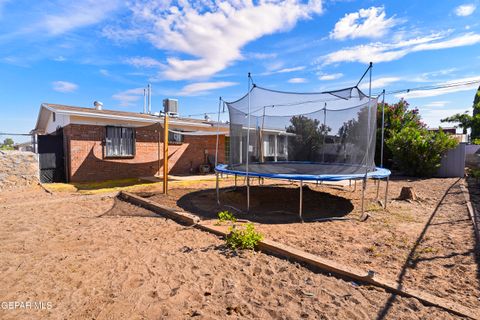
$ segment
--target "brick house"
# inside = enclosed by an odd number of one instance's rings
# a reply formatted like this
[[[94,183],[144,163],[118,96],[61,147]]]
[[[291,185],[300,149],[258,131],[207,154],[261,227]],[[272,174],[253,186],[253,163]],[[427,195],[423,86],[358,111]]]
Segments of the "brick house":
[[[96,181],[137,177],[158,176],[163,172],[163,116],[148,114],[78,107],[45,103],[41,105],[34,133],[38,136],[38,151],[40,155],[40,175],[43,181],[65,181],[69,182]],[[169,144],[169,173],[178,175],[198,174],[200,165],[213,164],[216,146],[217,123],[205,120],[176,117],[169,119]],[[225,142],[229,127],[221,123],[219,141],[219,162],[225,162]],[[192,134],[179,134],[179,131]]]

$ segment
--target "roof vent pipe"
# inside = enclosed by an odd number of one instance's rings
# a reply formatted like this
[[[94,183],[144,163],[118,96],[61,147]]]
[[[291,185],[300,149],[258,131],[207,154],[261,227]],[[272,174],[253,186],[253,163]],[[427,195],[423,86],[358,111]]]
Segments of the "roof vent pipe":
[[[151,114],[151,85],[149,82],[148,87],[148,114]]]
[[[97,110],[102,110],[103,106],[103,103],[99,101],[94,101],[94,108]]]
[[[144,99],[143,104],[143,112],[145,115],[146,111],[146,90],[144,87],[143,91],[143,95]]]

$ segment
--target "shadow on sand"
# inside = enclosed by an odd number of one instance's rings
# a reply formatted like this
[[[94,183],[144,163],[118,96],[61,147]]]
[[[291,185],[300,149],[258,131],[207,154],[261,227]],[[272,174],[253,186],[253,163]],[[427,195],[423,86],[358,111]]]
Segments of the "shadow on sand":
[[[453,225],[459,223],[464,223],[466,219],[458,220],[448,220],[447,222],[437,223],[433,223],[434,220],[444,204],[448,202],[446,200],[449,195],[453,195],[461,192],[460,185],[461,178],[459,178],[448,188],[436,206],[411,249],[397,279],[398,289],[403,288],[408,269],[415,268],[419,262],[430,260],[451,258],[457,256],[462,256],[470,255],[475,248],[471,248],[464,252],[453,252],[447,255],[427,258],[422,258],[419,252],[420,246],[424,240],[429,229],[444,224],[448,224]],[[398,296],[396,294],[392,294],[377,315],[376,319],[378,320],[389,319],[388,314]],[[480,284],[480,268],[478,247],[478,243],[476,243],[476,260],[479,267],[477,269],[477,278]]]
[[[221,205],[217,206],[215,189],[202,190],[186,194],[177,201],[177,205],[183,209],[199,216],[204,219],[217,219],[217,212],[223,210],[228,210],[239,218],[261,223],[266,224],[274,224],[295,223],[300,221],[298,214],[299,206],[299,188],[273,186],[250,186],[250,210],[247,214],[246,197],[246,187],[228,188],[220,189],[220,197]],[[354,207],[350,200],[343,197],[336,196],[331,194],[310,189],[307,185],[303,190],[303,216],[305,221],[313,221],[317,219],[332,218],[339,218],[344,217],[353,211]]]

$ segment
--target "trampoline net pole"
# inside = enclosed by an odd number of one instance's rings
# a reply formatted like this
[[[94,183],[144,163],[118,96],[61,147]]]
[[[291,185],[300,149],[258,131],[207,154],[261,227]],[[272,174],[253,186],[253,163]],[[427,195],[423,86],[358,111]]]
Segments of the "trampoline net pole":
[[[246,167],[247,189],[247,212],[249,212],[250,208],[250,194],[249,171],[250,145],[250,141],[251,111],[251,100],[250,93],[251,75],[252,74],[248,73],[248,102],[247,123],[247,128],[246,149]]]
[[[383,94],[382,101],[382,120],[381,139],[381,144],[380,163],[380,167],[383,168],[384,154],[384,137],[385,119],[385,88],[382,93]]]
[[[218,111],[217,120],[217,125],[216,142],[215,161],[215,168],[218,164],[218,156],[219,142],[220,124],[220,115],[221,109],[222,99],[220,96],[219,101]]]

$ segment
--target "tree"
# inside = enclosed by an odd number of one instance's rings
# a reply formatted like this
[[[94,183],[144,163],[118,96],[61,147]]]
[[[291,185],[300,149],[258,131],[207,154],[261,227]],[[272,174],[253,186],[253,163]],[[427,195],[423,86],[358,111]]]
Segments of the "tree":
[[[473,106],[472,105],[473,111],[472,115],[476,120],[480,115],[480,85],[474,97]],[[472,140],[480,138],[480,121],[475,121],[475,123],[472,123],[471,129],[471,138]]]
[[[0,145],[0,149],[3,150],[13,150],[14,148],[14,143],[13,139],[9,138],[5,138],[7,139],[4,139],[3,144]]]
[[[14,143],[13,139],[9,138],[5,138],[7,139],[4,139],[3,145],[6,146],[13,146],[14,144]]]
[[[384,129],[384,142],[391,138],[394,134],[400,132],[403,128],[410,127],[408,128],[422,129],[427,126],[421,121],[421,117],[417,108],[409,109],[409,104],[406,100],[402,99],[400,101],[394,104],[389,104],[387,103],[383,106],[385,115]],[[376,145],[375,162],[380,165],[382,134],[382,106],[380,103],[377,108],[377,124]],[[391,168],[393,164],[393,156],[392,151],[386,143],[384,145],[384,167]]]
[[[457,140],[442,131],[430,131],[424,128],[406,127],[395,133],[386,141],[386,144],[392,152],[395,165],[407,175],[425,177],[429,177],[436,173],[441,163],[441,159],[448,150],[453,148],[458,144]]]
[[[448,122],[459,123],[458,125],[462,130],[463,134],[467,134],[467,129],[472,127],[474,120],[477,116],[472,116],[468,114],[468,111],[464,111],[466,112],[462,114],[458,113],[454,115],[440,120],[443,124],[443,122]]]
[[[286,128],[287,132],[295,134],[293,143],[289,143],[289,147],[291,148],[291,153],[293,156],[293,160],[300,161],[311,161],[313,162],[321,160],[319,156],[323,143],[324,136],[328,134],[331,130],[331,128],[323,124],[322,125],[318,119],[311,119],[305,116],[302,115],[298,116],[294,116],[290,119],[291,125]]]
[[[467,134],[467,129],[470,128],[471,130],[471,141],[479,141],[480,137],[480,85],[475,95],[472,108],[473,108],[472,115],[468,115],[468,111],[462,114],[458,113],[446,118],[440,120],[442,121],[440,122],[458,123],[458,127],[462,128],[463,134]]]

